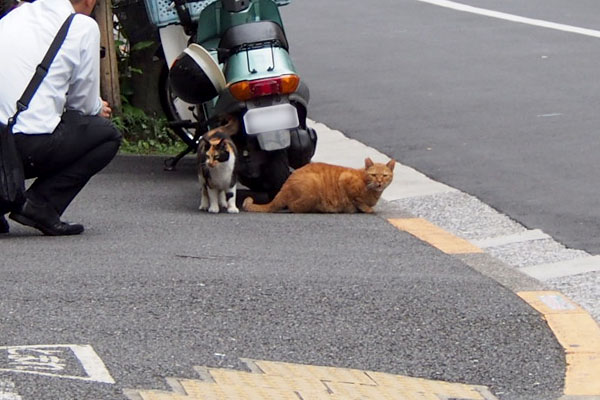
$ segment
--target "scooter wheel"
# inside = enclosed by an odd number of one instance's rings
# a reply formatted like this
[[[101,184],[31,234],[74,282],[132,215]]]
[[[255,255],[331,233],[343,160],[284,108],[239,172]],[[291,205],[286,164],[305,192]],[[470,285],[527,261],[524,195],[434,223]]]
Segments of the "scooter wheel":
[[[243,176],[243,174],[239,175],[240,182],[249,188],[250,190],[258,192],[266,192],[270,201],[277,194],[291,173],[289,165],[287,150],[279,150],[269,153],[268,160],[261,168],[261,175],[257,178],[248,178]]]
[[[287,150],[280,150],[273,153],[265,169],[264,179],[267,184],[266,190],[271,200],[277,194],[291,173],[288,158]]]

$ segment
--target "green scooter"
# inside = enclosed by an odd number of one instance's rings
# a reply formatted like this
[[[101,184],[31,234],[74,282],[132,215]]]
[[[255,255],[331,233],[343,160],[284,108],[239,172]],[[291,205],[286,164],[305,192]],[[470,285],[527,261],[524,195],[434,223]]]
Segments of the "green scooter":
[[[308,163],[314,154],[317,140],[316,132],[306,125],[309,90],[296,71],[289,54],[289,48],[278,7],[287,4],[290,0],[227,0],[205,1],[175,0],[174,7],[178,22],[189,37],[188,46],[174,59],[169,72],[170,87],[174,97],[192,109],[192,118],[175,120],[173,125],[180,128],[179,135],[189,148],[168,162],[172,168],[182,156],[196,149],[202,134],[218,125],[220,118],[228,114],[239,118],[242,131],[231,137],[238,148],[238,180],[252,190],[266,192],[273,196],[289,176],[290,168],[298,168]],[[161,34],[163,49],[168,40]]]

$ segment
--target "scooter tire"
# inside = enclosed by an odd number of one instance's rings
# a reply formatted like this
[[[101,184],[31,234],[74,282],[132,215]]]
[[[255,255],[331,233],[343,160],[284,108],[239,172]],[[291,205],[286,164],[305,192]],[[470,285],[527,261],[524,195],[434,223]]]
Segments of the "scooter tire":
[[[279,150],[273,154],[265,172],[265,180],[268,186],[266,191],[271,199],[277,194],[291,173],[289,164],[289,160],[287,150]]]
[[[271,201],[279,191],[291,173],[289,165],[287,150],[279,150],[270,153],[268,160],[261,168],[261,176],[257,178],[245,178],[242,173],[239,177],[241,183],[246,186],[252,191],[259,192],[265,192]]]

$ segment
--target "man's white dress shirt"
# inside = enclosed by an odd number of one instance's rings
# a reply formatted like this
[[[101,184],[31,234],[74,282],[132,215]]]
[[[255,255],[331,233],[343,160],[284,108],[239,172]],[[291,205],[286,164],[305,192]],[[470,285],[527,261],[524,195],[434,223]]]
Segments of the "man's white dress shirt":
[[[72,109],[80,111],[86,115],[96,115],[103,109],[99,93],[100,89],[99,74],[100,33],[97,23],[91,18],[79,13],[73,20],[66,39],[53,62],[46,77],[33,97],[28,109],[20,114],[12,131],[30,134],[52,133],[56,128],[65,109]],[[6,124],[8,120],[16,111],[16,102],[21,96],[32,77],[37,66],[42,60],[61,25],[74,10],[69,0],[37,0],[32,3],[24,3],[0,20],[0,102],[0,122]]]

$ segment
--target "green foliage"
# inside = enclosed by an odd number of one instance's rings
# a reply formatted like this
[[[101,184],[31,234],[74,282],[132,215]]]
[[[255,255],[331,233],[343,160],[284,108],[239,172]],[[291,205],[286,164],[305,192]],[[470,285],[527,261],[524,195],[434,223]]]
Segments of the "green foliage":
[[[152,41],[144,41],[136,43],[132,46],[124,34],[121,26],[117,23],[115,27],[117,33],[115,38],[122,103],[122,114],[113,117],[113,121],[123,134],[123,142],[120,149],[122,152],[140,154],[174,154],[186,148],[185,144],[179,140],[168,126],[166,118],[157,116],[150,116],[145,111],[130,104],[130,99],[133,94],[133,89],[131,82],[132,74],[143,74],[142,70],[131,65],[131,53],[148,49],[156,44]]]
[[[133,106],[125,102],[123,106],[122,114],[113,117],[113,121],[122,133],[124,138],[120,149],[122,152],[140,154],[175,154],[185,149],[185,144],[179,140],[168,126],[166,118],[147,115],[142,109]]]
[[[133,89],[131,83],[131,79],[134,74],[143,74],[142,70],[131,65],[131,53],[141,51],[156,45],[154,41],[145,41],[139,42],[131,46],[128,40],[123,36],[119,36],[115,39],[115,43],[117,51],[117,58],[119,74],[119,82],[121,90],[121,95],[129,99],[133,94]]]

